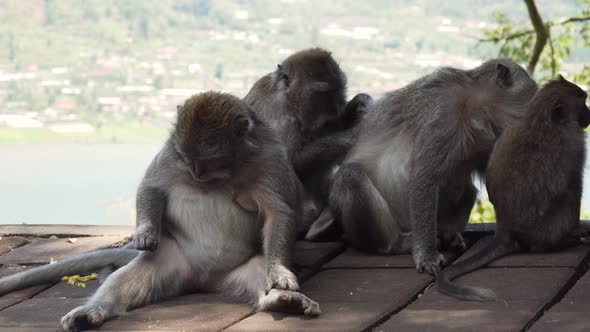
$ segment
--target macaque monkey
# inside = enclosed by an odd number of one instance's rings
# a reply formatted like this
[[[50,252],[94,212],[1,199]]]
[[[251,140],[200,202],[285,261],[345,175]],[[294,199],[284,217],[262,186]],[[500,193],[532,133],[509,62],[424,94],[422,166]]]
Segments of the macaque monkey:
[[[353,128],[363,116],[372,100],[367,94],[360,94],[347,103],[346,98],[346,77],[329,51],[319,48],[311,48],[294,53],[277,66],[276,70],[260,78],[245,97],[244,101],[277,132],[297,175],[304,187],[304,215],[298,229],[299,238],[304,236],[325,206],[330,185],[329,180],[331,169],[343,159],[356,137]]]
[[[285,311],[315,316],[320,313],[318,304],[297,291],[299,287],[296,276],[289,270],[294,243],[296,222],[301,213],[300,196],[296,177],[274,132],[245,103],[230,95],[214,92],[206,92],[189,98],[178,110],[178,118],[170,137],[149,166],[137,192],[137,229],[134,243],[137,249],[111,249],[82,256],[95,258],[94,267],[113,265],[120,267],[108,277],[86,304],[74,309],[62,318],[62,326],[67,332],[96,327],[128,310],[167,298],[195,291],[221,291],[243,297],[255,305],[258,310]],[[62,268],[68,266],[81,267],[75,258],[39,268],[51,275],[64,275]],[[0,279],[0,289],[4,292],[14,290],[8,287],[11,281],[30,278],[38,268]]]
[[[498,140],[491,155],[486,173],[486,187],[495,210],[497,229],[494,236],[486,239],[487,245],[481,247],[471,256],[443,270],[437,278],[439,292],[464,300],[489,301],[496,299],[494,292],[484,288],[459,286],[450,282],[455,278],[486,265],[503,256],[517,252],[538,252],[555,250],[580,242],[579,221],[585,159],[585,129],[590,123],[590,111],[586,105],[587,94],[576,85],[566,80],[560,75],[557,79],[549,82],[535,95],[524,118],[519,124],[505,130]]]
[[[384,254],[403,254],[411,252],[418,271],[436,274],[446,260],[439,250],[437,239],[445,239],[442,244],[463,242],[459,235],[464,229],[477,194],[472,178],[473,172],[483,172],[494,143],[504,129],[512,125],[522,117],[537,88],[536,84],[522,67],[510,60],[497,59],[488,61],[471,70],[444,68],[419,79],[405,87],[387,94],[373,105],[361,121],[358,138],[333,178],[329,200],[331,209],[342,221],[346,239],[356,248],[370,252]]]

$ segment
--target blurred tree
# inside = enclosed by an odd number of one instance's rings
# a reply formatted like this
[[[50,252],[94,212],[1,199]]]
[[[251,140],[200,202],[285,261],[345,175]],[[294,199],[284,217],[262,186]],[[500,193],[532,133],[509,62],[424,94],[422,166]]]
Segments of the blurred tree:
[[[218,63],[216,66],[215,73],[215,77],[219,80],[221,80],[223,76],[223,67],[221,63]]]
[[[142,16],[140,19],[139,25],[140,33],[143,39],[149,39],[149,22],[146,16]]]
[[[14,39],[14,34],[11,32],[9,32],[8,35],[8,46],[9,58],[10,62],[14,62],[16,58],[16,47]]]
[[[54,19],[54,15],[55,15],[53,6],[52,5],[52,1],[48,0],[44,0],[44,25],[50,25],[53,23]]]
[[[527,70],[533,75],[540,64],[540,72],[546,75],[539,77],[541,81],[550,78],[560,71],[562,62],[569,59],[571,51],[580,40],[586,46],[590,46],[590,0],[577,0],[582,8],[579,16],[568,17],[553,21],[544,20],[539,10],[535,0],[524,0],[532,27],[520,27],[515,25],[505,13],[494,13],[494,15],[499,27],[484,32],[485,38],[479,41],[483,43],[500,44],[499,56],[509,57],[517,61],[527,62]],[[581,72],[575,75],[573,79],[578,83],[585,84],[590,84],[590,66],[586,65]]]
[[[162,75],[157,75],[154,79],[153,83],[154,87],[158,90],[160,90],[163,88],[164,84],[164,79]]]

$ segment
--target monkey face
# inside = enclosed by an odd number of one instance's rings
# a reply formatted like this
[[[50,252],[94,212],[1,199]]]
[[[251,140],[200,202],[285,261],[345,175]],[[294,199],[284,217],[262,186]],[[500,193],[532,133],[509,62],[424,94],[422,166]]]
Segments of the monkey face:
[[[174,134],[174,147],[179,160],[178,166],[191,176],[197,185],[224,182],[231,180],[240,164],[256,153],[256,146],[250,138],[254,125],[254,121],[251,112],[243,102],[236,98],[228,95],[217,93],[206,93],[187,100],[179,112]]]
[[[282,64],[278,65],[274,75],[277,86],[285,95],[288,112],[298,117],[303,133],[312,134],[321,128],[327,123],[340,117],[346,103],[345,96],[346,77],[328,51],[320,49],[310,49],[296,53],[285,60]]]
[[[559,75],[557,79],[551,81],[544,85],[535,97],[532,103],[532,108],[547,111],[531,113],[533,117],[546,117],[549,113],[552,122],[559,125],[567,125],[569,128],[577,126],[584,128],[590,126],[590,111],[586,105],[587,93],[575,84],[566,80],[563,76]]]
[[[584,106],[580,108],[580,112],[578,121],[580,126],[583,128],[587,128],[590,124],[590,110],[584,103]]]

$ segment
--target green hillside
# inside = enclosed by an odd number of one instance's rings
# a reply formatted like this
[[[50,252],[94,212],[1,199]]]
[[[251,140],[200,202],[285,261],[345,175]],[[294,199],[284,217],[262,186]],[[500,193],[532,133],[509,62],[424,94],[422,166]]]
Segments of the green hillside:
[[[440,65],[469,67],[484,58],[494,56],[497,50],[490,45],[477,45],[483,29],[493,27],[493,11],[506,12],[517,21],[528,22],[526,11],[521,1],[466,0],[443,2],[428,0],[309,1],[295,0],[265,1],[222,0],[140,1],[90,0],[7,0],[0,3],[0,114],[27,114],[44,124],[44,129],[36,130],[33,141],[57,139],[70,140],[72,135],[52,133],[46,130],[48,123],[69,121],[88,122],[100,132],[114,122],[120,125],[128,123],[153,130],[166,128],[175,104],[183,99],[183,89],[223,89],[243,96],[258,77],[274,69],[275,64],[295,50],[320,45],[331,50],[349,76],[349,94],[365,91],[376,95],[398,87]],[[547,18],[575,15],[579,6],[573,1],[538,1]],[[0,120],[0,142],[17,142],[25,132],[5,129]],[[587,49],[574,54],[574,61],[589,61],[590,55]],[[128,139],[118,130],[113,139]],[[99,141],[109,133],[100,133]]]

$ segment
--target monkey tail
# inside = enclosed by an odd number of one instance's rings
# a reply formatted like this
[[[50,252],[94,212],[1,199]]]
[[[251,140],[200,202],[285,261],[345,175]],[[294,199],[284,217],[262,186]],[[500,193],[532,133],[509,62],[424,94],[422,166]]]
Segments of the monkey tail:
[[[460,286],[452,283],[451,281],[456,278],[467,273],[482,267],[503,256],[516,252],[520,249],[518,242],[508,235],[494,236],[480,240],[489,242],[478,248],[474,254],[464,260],[450,266],[440,272],[436,279],[437,288],[440,293],[463,300],[472,301],[479,301],[483,302],[494,301],[496,297],[495,293],[491,290],[479,287],[465,286]]]
[[[8,293],[28,287],[41,284],[60,282],[62,277],[68,275],[72,275],[97,271],[106,267],[111,267],[118,268],[127,264],[135,258],[141,252],[135,249],[131,249],[127,246],[122,248],[114,248],[101,250],[84,254],[63,260],[52,264],[48,264],[12,275],[0,279],[0,296]]]

